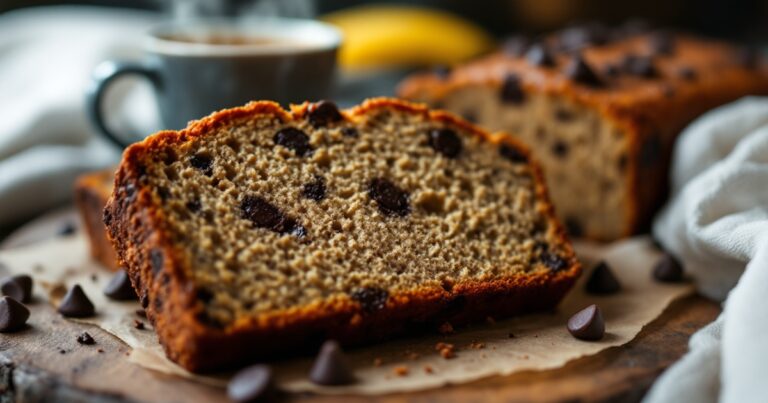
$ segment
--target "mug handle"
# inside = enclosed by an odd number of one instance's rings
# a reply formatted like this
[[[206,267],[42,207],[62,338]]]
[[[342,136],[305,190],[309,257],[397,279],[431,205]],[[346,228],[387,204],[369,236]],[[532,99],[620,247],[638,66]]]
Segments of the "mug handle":
[[[131,143],[125,141],[123,137],[115,134],[112,130],[107,127],[102,110],[102,105],[105,92],[109,86],[122,76],[129,75],[137,75],[148,79],[157,91],[161,86],[160,77],[157,70],[146,64],[132,62],[110,61],[105,61],[98,65],[94,71],[90,86],[87,92],[86,101],[89,118],[96,127],[98,132],[122,149],[128,147]]]

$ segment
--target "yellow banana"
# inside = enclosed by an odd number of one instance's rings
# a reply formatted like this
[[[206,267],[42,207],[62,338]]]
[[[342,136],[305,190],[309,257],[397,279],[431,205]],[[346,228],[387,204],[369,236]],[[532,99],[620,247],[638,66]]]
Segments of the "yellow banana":
[[[455,15],[442,11],[420,7],[402,6],[371,5],[351,8],[326,15],[320,19],[338,27],[344,35],[344,42],[340,50],[340,62],[342,66],[351,69],[417,66],[443,64],[447,65],[454,64],[488,50],[493,44],[491,37],[481,28]]]

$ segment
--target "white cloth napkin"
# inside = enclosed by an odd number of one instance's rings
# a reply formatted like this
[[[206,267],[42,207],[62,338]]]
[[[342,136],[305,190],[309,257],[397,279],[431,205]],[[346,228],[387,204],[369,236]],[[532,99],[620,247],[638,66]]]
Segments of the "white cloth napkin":
[[[672,199],[654,222],[653,233],[668,250],[678,257],[702,294],[718,300],[725,300],[723,312],[716,321],[696,333],[689,342],[690,351],[657,381],[645,399],[645,403],[680,402],[768,402],[768,98],[746,98],[706,114],[685,130],[677,142],[672,171]]]
[[[0,227],[23,220],[70,199],[74,180],[80,173],[116,164],[120,151],[96,136],[86,114],[85,93],[94,67],[101,61],[113,58],[127,60],[141,58],[140,35],[159,20],[157,15],[143,12],[85,7],[45,7],[0,14]],[[152,132],[158,120],[148,84],[132,85],[127,78],[125,83],[119,83],[105,106],[112,125],[121,132],[147,134]]]

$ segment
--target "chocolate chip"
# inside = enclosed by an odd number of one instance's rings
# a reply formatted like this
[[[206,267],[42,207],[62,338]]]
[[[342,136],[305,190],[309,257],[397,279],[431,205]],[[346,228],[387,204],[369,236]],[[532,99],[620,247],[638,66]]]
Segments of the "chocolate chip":
[[[230,400],[236,402],[250,402],[259,401],[269,394],[272,388],[273,380],[273,374],[272,370],[269,366],[260,364],[251,366],[241,370],[231,379],[227,387],[227,394]]]
[[[525,54],[530,44],[530,40],[522,36],[515,36],[505,40],[502,46],[502,51],[506,54],[510,56],[516,57],[520,57]]]
[[[645,167],[649,167],[659,161],[661,157],[661,149],[662,147],[661,140],[658,135],[653,134],[646,138],[641,147],[640,152],[640,158],[641,164]]]
[[[456,132],[450,129],[443,128],[441,129],[433,129],[428,132],[429,140],[429,145],[436,151],[449,158],[454,158],[458,156],[462,149],[462,143],[461,139]]]
[[[676,258],[670,254],[666,253],[656,265],[653,270],[653,277],[657,280],[663,282],[669,282],[671,283],[683,281],[683,268]]]
[[[152,270],[153,275],[157,275],[158,273],[162,271],[164,264],[164,257],[163,253],[160,249],[154,248],[150,250],[150,262]]]
[[[325,182],[324,178],[320,176],[316,176],[313,182],[307,183],[303,185],[302,190],[302,196],[305,198],[317,201],[324,199],[326,191]]]
[[[28,275],[23,274],[4,278],[0,284],[0,293],[23,303],[27,303],[31,301],[32,297],[33,279]]]
[[[553,67],[556,63],[554,58],[548,47],[543,44],[536,44],[529,49],[526,53],[526,59],[528,63],[535,66],[544,67]]]
[[[557,254],[550,252],[545,252],[541,254],[540,260],[543,264],[549,268],[552,272],[558,272],[567,268],[568,268],[568,262]]]
[[[586,292],[591,294],[602,295],[614,294],[620,290],[621,286],[610,267],[605,261],[601,261],[592,271],[585,286]]]
[[[519,104],[525,102],[525,94],[522,88],[520,78],[516,74],[508,73],[505,77],[502,84],[500,92],[500,98],[503,103],[514,104]]]
[[[442,80],[446,79],[450,76],[451,70],[452,69],[448,66],[444,65],[439,65],[432,68],[432,71],[435,76]]]
[[[597,306],[593,304],[580,311],[575,314],[568,320],[567,327],[568,331],[576,338],[581,340],[594,341],[602,339],[605,333],[605,326],[601,311]]]
[[[206,154],[199,153],[192,155],[189,159],[189,163],[195,168],[203,172],[207,176],[211,176],[213,171],[213,162],[211,157]]]
[[[325,100],[320,101],[309,105],[308,110],[308,118],[311,124],[315,127],[323,127],[343,120],[343,117],[335,103]]]
[[[369,197],[375,201],[380,211],[387,215],[395,215],[403,217],[410,213],[409,197],[408,193],[398,187],[394,184],[387,180],[382,178],[376,178],[369,183],[368,190]]]
[[[344,354],[336,341],[328,340],[322,345],[320,350],[310,371],[309,378],[313,383],[321,385],[344,385],[354,383],[355,379],[354,375]]]
[[[651,35],[649,39],[650,48],[652,53],[656,55],[670,55],[674,53],[675,47],[675,38],[671,33],[667,32],[658,32]]]
[[[358,137],[359,133],[357,129],[353,127],[346,127],[341,129],[342,134],[347,137]]]
[[[558,140],[552,145],[551,152],[557,157],[561,159],[566,157],[569,151],[569,147],[568,144],[562,141]]]
[[[687,67],[681,67],[678,71],[678,76],[681,78],[685,80],[692,81],[696,79],[697,75],[696,71],[693,68],[685,66]]]
[[[80,318],[93,316],[95,312],[94,306],[80,286],[81,285],[76,284],[67,292],[58,308],[58,312],[67,317],[73,317]]]
[[[116,300],[137,300],[137,296],[133,288],[132,288],[130,280],[127,274],[124,270],[119,270],[109,281],[103,291],[104,294],[111,299]]]
[[[599,87],[603,85],[601,80],[583,58],[579,55],[571,60],[565,70],[565,75],[576,82],[593,87]]]
[[[11,332],[19,330],[25,326],[26,322],[30,315],[29,311],[26,307],[16,300],[7,296],[3,296],[0,300],[0,332]]]
[[[278,131],[273,138],[274,143],[294,151],[297,156],[306,156],[312,152],[312,148],[309,142],[309,138],[306,133],[298,129],[290,127],[286,127]]]
[[[370,313],[384,308],[388,299],[389,293],[385,290],[380,288],[370,287],[363,287],[354,290],[350,295],[352,299],[360,304],[363,311]]]
[[[293,219],[286,216],[275,206],[266,200],[258,196],[252,195],[246,195],[241,203],[240,207],[243,213],[243,217],[251,221],[256,227],[268,229],[281,234],[291,233],[295,231],[301,232],[299,228],[304,229]]]
[[[77,336],[77,342],[82,345],[91,345],[95,344],[95,340],[88,332],[84,332]]]
[[[623,65],[624,69],[630,74],[641,77],[648,78],[653,78],[658,76],[658,72],[653,64],[653,60],[649,57],[632,55],[628,55],[624,60]]]
[[[194,212],[199,212],[202,207],[200,200],[196,199],[186,202],[185,206],[189,211]]]
[[[501,156],[513,162],[518,163],[527,162],[527,157],[520,151],[515,147],[504,144],[499,147],[499,152]]]
[[[76,227],[74,223],[70,222],[67,222],[62,225],[58,232],[58,235],[62,236],[66,236],[71,235],[75,233],[77,228]]]
[[[145,325],[143,322],[136,319],[134,319],[133,323],[133,327],[138,330],[143,330],[145,329]]]
[[[580,237],[584,235],[583,227],[578,219],[574,217],[566,217],[564,221],[565,228],[567,233],[571,236],[576,237]]]
[[[145,290],[145,292],[141,295],[140,300],[140,305],[144,308],[146,309],[148,307],[149,303],[149,299],[148,295]]]

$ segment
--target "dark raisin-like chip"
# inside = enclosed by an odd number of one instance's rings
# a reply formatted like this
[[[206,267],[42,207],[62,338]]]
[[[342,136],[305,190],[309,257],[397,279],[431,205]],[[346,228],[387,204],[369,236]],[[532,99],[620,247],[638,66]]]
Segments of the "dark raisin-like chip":
[[[321,127],[341,121],[343,117],[335,103],[325,100],[324,100],[311,104],[308,108],[308,118],[311,124],[316,127]]]
[[[273,138],[273,141],[277,144],[292,150],[299,156],[306,156],[312,152],[312,148],[310,144],[308,135],[301,130],[291,127],[285,128],[278,131]]]
[[[535,66],[546,67],[553,67],[556,63],[554,57],[548,48],[548,47],[543,44],[536,44],[529,49],[526,53],[526,59],[528,63]]]
[[[344,136],[351,137],[358,137],[359,135],[358,131],[356,128],[352,127],[344,127],[346,128],[342,128],[342,133]]]
[[[563,141],[556,141],[552,146],[551,150],[554,155],[561,159],[566,157],[569,151],[569,147],[568,144]]]
[[[363,287],[354,290],[351,294],[351,298],[359,303],[364,311],[370,313],[384,308],[388,298],[388,292],[384,289],[372,287]]]
[[[198,288],[195,293],[198,300],[204,303],[208,303],[212,300],[214,296],[212,292],[205,288]]]
[[[324,199],[326,191],[325,181],[323,177],[319,176],[316,176],[313,182],[307,183],[303,185],[302,192],[302,196],[309,199],[317,201]]]
[[[323,344],[310,372],[309,377],[313,383],[321,385],[345,385],[355,382],[355,376],[348,362],[347,358],[341,350],[337,342],[332,340],[328,340]]]
[[[579,83],[594,87],[599,87],[603,85],[602,81],[595,73],[588,63],[584,60],[582,56],[579,55],[573,58],[566,68],[565,73],[567,77]]]
[[[196,212],[200,211],[201,207],[201,203],[199,199],[195,199],[186,203],[185,206],[188,210],[192,212]]]
[[[513,162],[527,162],[527,157],[516,148],[505,144],[499,147],[499,151],[500,155],[505,158]]]
[[[551,271],[556,272],[566,269],[568,266],[568,262],[557,254],[550,252],[545,252],[541,254],[540,260],[543,264],[548,267]]]
[[[382,178],[376,178],[371,181],[368,188],[369,197],[376,202],[380,211],[385,214],[390,215],[405,216],[410,213],[409,196],[407,192],[401,189],[394,184],[387,180]]]
[[[281,234],[290,233],[294,232],[298,225],[296,221],[286,216],[275,206],[266,200],[258,196],[253,195],[249,195],[244,197],[240,205],[243,217],[251,221],[256,227],[268,229]]]
[[[213,169],[213,163],[212,158],[208,155],[199,153],[192,155],[189,159],[189,163],[195,168],[203,172],[207,176],[212,175]]]
[[[594,341],[602,339],[605,334],[605,326],[603,317],[599,308],[594,304],[578,312],[571,317],[567,323],[567,329],[575,338],[590,341]]]
[[[515,104],[519,104],[525,101],[525,94],[522,88],[519,76],[515,74],[509,73],[505,77],[501,87],[500,98],[504,103]]]
[[[456,132],[450,129],[443,128],[441,129],[433,129],[429,131],[429,144],[434,150],[449,158],[454,158],[458,156],[462,149],[462,142],[460,137],[456,133]]]
[[[88,332],[84,332],[77,336],[76,340],[79,344],[84,345],[91,345],[95,344],[95,340]]]
[[[82,289],[79,284],[76,284],[68,290],[57,309],[59,313],[66,317],[74,317],[81,318],[93,316],[95,313],[95,308],[93,304]]]
[[[624,69],[629,73],[636,76],[647,78],[653,78],[658,76],[658,72],[653,63],[653,60],[649,57],[629,55],[624,60]]]
[[[164,263],[164,256],[162,251],[158,249],[150,249],[150,261],[152,269],[153,274],[155,275],[161,271],[163,267]]]

